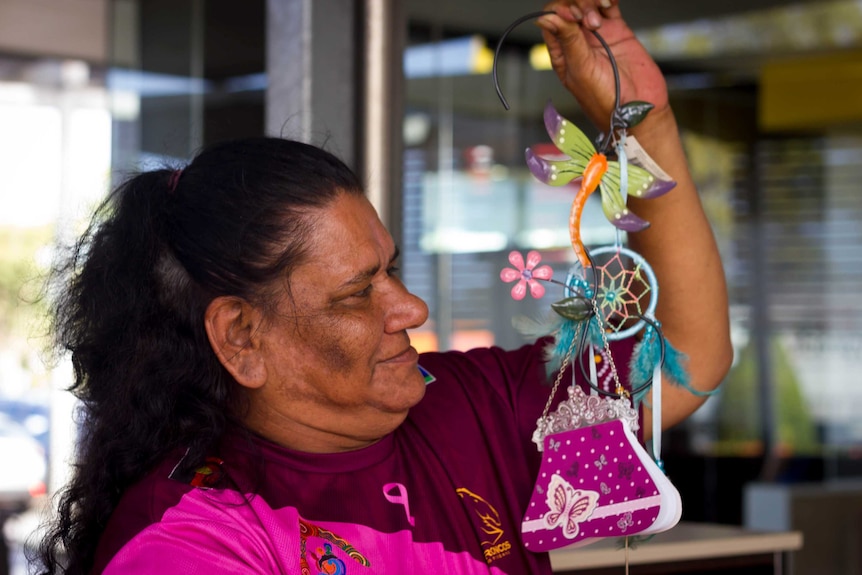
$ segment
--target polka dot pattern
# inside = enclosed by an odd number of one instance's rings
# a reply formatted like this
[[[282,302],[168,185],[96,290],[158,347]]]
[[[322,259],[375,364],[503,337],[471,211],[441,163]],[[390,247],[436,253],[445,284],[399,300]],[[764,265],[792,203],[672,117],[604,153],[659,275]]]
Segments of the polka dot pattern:
[[[617,537],[636,534],[650,527],[658,518],[661,501],[659,489],[630,443],[637,440],[625,431],[621,419],[596,425],[546,436],[540,472],[522,524],[522,534],[526,548],[536,551],[545,551],[562,547],[584,545],[600,537]]]

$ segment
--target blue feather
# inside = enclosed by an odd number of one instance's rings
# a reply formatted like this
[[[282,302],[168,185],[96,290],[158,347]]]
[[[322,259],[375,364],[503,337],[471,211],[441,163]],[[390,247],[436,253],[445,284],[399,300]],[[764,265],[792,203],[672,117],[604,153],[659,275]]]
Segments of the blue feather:
[[[694,395],[699,396],[710,396],[716,394],[720,390],[716,389],[709,391],[701,391],[693,388],[690,384],[690,377],[684,366],[688,359],[685,354],[677,350],[665,339],[665,358],[663,366],[663,372],[671,379],[671,383],[679,385]]]
[[[604,341],[602,335],[602,328],[596,316],[594,314],[589,321],[589,337],[590,341],[595,347],[600,349],[604,347]]]
[[[690,377],[684,366],[688,359],[686,355],[679,351],[671,345],[669,341],[665,339],[665,349],[664,362],[662,366],[663,373],[675,383],[687,389],[693,393],[698,394],[700,393],[690,387]]]
[[[647,327],[642,340],[634,346],[633,353],[630,362],[630,367],[629,381],[632,388],[640,387],[652,377],[654,369],[661,359],[661,348],[657,334],[657,330],[652,327]]]
[[[665,377],[669,378],[672,384],[682,387],[694,395],[699,396],[713,395],[717,390],[705,392],[694,389],[690,384],[690,376],[685,367],[688,357],[678,350],[653,327],[649,326],[646,330],[643,339],[635,345],[630,363],[630,371],[629,380],[632,388],[637,388],[652,377],[653,370],[661,359],[662,352],[660,342],[664,342],[664,355],[662,367],[662,372]],[[635,404],[639,403],[650,389],[646,388],[634,396]]]
[[[580,338],[581,327],[582,323],[571,320],[563,320],[555,336],[554,341],[548,344],[545,349],[546,370],[549,376],[557,372],[575,340]]]

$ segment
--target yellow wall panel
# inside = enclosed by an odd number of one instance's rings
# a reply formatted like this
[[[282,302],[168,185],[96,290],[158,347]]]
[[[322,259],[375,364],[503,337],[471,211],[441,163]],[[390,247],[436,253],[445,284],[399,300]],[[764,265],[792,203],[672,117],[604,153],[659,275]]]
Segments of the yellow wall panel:
[[[758,120],[763,131],[779,131],[824,128],[837,125],[862,121],[862,52],[845,53],[773,62],[764,65],[761,72]]]

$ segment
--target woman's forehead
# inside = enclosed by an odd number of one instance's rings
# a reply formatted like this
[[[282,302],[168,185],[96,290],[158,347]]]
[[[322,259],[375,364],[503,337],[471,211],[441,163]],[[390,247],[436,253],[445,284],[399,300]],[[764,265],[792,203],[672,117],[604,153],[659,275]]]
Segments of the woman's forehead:
[[[385,265],[393,257],[395,250],[394,241],[383,225],[369,201],[363,196],[352,194],[343,194],[317,214],[313,232],[309,238],[309,263],[314,263],[322,267],[332,267],[339,270],[353,269],[375,264]]]

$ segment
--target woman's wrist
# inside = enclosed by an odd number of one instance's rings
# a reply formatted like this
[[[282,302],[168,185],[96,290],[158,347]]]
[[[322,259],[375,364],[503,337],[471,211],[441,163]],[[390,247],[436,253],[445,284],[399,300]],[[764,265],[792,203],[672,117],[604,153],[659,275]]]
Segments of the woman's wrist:
[[[670,105],[663,106],[665,107],[652,109],[645,117],[641,123],[628,130],[630,134],[634,135],[645,149],[649,152],[651,147],[658,146],[667,141],[669,136],[673,139],[678,139],[679,135],[676,119]]]
[[[683,148],[678,126],[676,119],[669,105],[660,110],[656,109],[652,110],[642,122],[630,130],[630,134],[634,136],[647,154],[668,174],[679,183],[691,177],[686,156]]]

